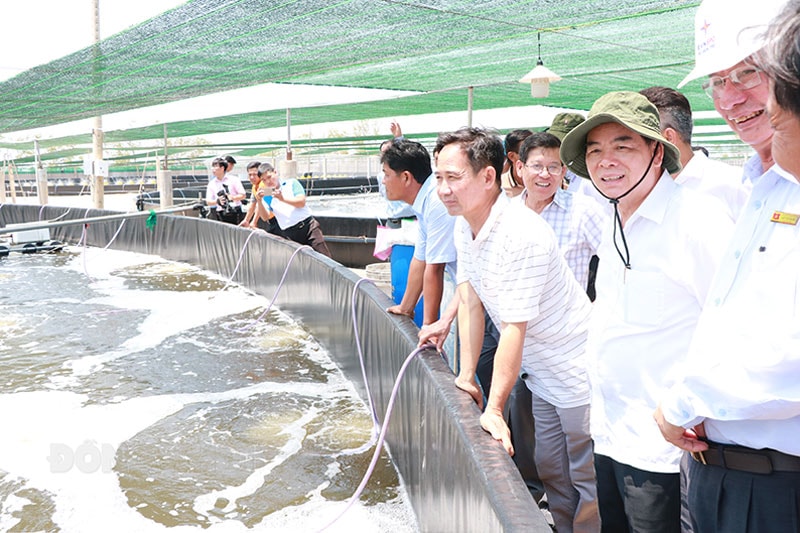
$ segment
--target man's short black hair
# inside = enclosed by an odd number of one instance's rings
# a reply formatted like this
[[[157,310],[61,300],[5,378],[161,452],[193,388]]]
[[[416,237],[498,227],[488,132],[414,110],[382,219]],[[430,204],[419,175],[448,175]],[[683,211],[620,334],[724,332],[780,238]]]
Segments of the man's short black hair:
[[[410,172],[416,181],[422,185],[432,172],[430,156],[424,146],[417,142],[404,139],[398,139],[393,142],[390,145],[381,156],[381,163],[387,164],[390,168],[396,172],[401,172],[406,171]]]
[[[264,174],[268,173],[273,172],[276,170],[274,168],[271,164],[267,163],[263,163],[259,165],[258,170],[258,176],[260,177]]]
[[[252,161],[254,162],[249,163],[246,168],[248,170],[255,168],[257,169],[261,164],[261,163],[257,161]]]
[[[538,148],[547,149],[545,148],[559,150],[561,146],[561,142],[559,138],[552,134],[547,132],[536,132],[526,138],[522,143],[518,150],[519,157],[523,164],[527,162],[530,151]]]
[[[523,129],[517,129],[509,132],[505,137],[504,142],[504,146],[506,154],[509,152],[514,152],[519,153],[521,143],[533,133],[531,130]]]
[[[506,158],[503,143],[497,133],[491,130],[480,128],[465,127],[453,132],[440,133],[436,145],[436,151],[440,152],[446,146],[450,144],[458,144],[466,154],[471,167],[476,174],[484,168],[489,167],[494,168],[496,173],[495,180],[499,187],[503,166]]]
[[[640,91],[649,101],[655,105],[659,112],[660,122],[660,127],[662,131],[668,128],[672,128],[684,143],[691,144],[693,128],[693,120],[691,107],[687,98],[681,93],[671,88],[659,86],[653,86]]]

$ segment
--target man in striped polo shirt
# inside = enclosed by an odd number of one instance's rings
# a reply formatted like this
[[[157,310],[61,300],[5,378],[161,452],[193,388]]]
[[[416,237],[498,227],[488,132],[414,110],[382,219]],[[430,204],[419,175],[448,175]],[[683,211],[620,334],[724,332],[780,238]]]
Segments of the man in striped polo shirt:
[[[512,203],[502,191],[500,181],[504,156],[502,143],[497,135],[480,129],[464,128],[455,132],[440,134],[436,149],[439,153],[437,170],[438,194],[450,214],[456,216],[455,238],[458,262],[459,320],[462,345],[460,373],[455,385],[471,394],[480,406],[483,397],[474,377],[480,342],[471,343],[470,339],[481,339],[484,331],[483,308],[501,332],[487,407],[480,418],[481,426],[514,455],[509,430],[503,416],[504,405],[521,369],[528,374],[526,383],[532,392],[536,435],[535,457],[556,527],[560,531],[599,531],[592,448],[589,432],[589,390],[584,361],[590,303],[561,255],[552,229],[541,217],[520,203]]]

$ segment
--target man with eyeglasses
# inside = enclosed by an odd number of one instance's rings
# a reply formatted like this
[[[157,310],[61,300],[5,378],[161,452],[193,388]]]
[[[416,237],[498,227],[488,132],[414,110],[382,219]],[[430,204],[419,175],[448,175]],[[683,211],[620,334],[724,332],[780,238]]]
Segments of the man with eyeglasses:
[[[662,136],[657,108],[639,93],[625,91],[608,93],[595,101],[586,119],[563,138],[560,157],[578,176],[591,179],[591,183],[614,207],[614,222],[606,227],[600,246],[595,299],[587,346],[587,363],[591,392],[591,433],[594,443],[599,511],[604,532],[680,532],[680,451],[666,444],[651,416],[663,393],[671,386],[687,350],[713,275],[733,226],[722,205],[676,183],[670,175],[680,170],[680,151]]]
[[[749,159],[744,168],[743,181],[749,188],[773,165],[771,146],[773,133],[766,111],[766,105],[769,94],[769,80],[754,63],[751,58],[761,47],[760,35],[764,32],[766,23],[787,0],[762,0],[755,9],[739,9],[724,0],[703,1],[696,14],[695,23],[695,42],[696,60],[694,69],[678,84],[679,89],[694,79],[709,76],[703,83],[704,92],[712,99],[717,111],[741,140],[753,148],[756,154]]]
[[[570,193],[563,188],[566,167],[561,161],[559,153],[561,142],[555,135],[545,132],[537,132],[525,139],[519,150],[519,158],[516,163],[517,171],[526,187],[519,197],[521,202],[544,218],[554,230],[561,251],[577,281],[584,289],[588,289],[589,265],[591,257],[597,253],[607,218],[599,205],[587,195]]]
[[[800,191],[796,180],[773,162],[771,141],[780,139],[780,133],[773,133],[766,108],[776,103],[768,85],[779,81],[770,79],[756,64],[789,72],[799,64],[797,21],[800,6],[796,2],[780,12],[786,0],[763,0],[751,9],[739,9],[722,0],[706,0],[699,6],[695,22],[696,66],[684,82],[709,74],[704,84],[719,111],[741,138],[757,151],[746,167],[746,177],[755,178],[751,196],[741,215],[713,283],[687,356],[687,362],[653,415],[665,440],[690,453],[681,469],[688,479],[686,530],[701,533],[708,531],[797,532],[800,518],[800,465],[797,364],[800,290],[798,283],[798,220],[800,216]],[[774,153],[781,155],[780,142],[776,142]],[[770,40],[761,39],[768,28]],[[772,125],[782,131],[772,115]],[[788,94],[797,94],[793,84]]]

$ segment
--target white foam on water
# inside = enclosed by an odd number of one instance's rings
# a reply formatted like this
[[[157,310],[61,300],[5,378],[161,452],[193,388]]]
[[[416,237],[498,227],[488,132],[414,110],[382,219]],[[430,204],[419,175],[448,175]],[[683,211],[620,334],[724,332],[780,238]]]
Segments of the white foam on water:
[[[202,292],[139,291],[130,290],[94,299],[88,303],[107,305],[129,310],[147,311],[148,315],[138,327],[139,334],[121,342],[119,348],[103,354],[86,356],[64,363],[77,376],[87,375],[99,368],[104,364],[137,352],[153,348],[161,344],[164,340],[177,334],[215,322],[224,317],[258,308],[263,303],[260,298],[247,294],[240,290],[227,290],[220,293]],[[209,298],[215,294],[214,305],[209,305]],[[202,309],[203,313],[186,311]]]
[[[351,533],[365,531],[375,531],[397,533],[412,533],[418,531],[415,520],[400,499],[380,503],[369,507],[357,502],[337,522],[331,523],[343,510],[348,502],[331,502],[319,496],[313,496],[309,501],[300,506],[288,506],[265,517],[253,530],[289,533],[307,533],[324,531],[326,533]]]
[[[356,399],[355,387],[338,372],[332,372],[325,382],[264,382],[230,390],[210,393],[170,394],[131,398],[116,398],[112,403],[88,404],[88,395],[60,390],[43,390],[0,395],[0,411],[4,429],[0,444],[0,472],[5,472],[4,483],[13,483],[48,494],[56,508],[51,520],[64,532],[91,533],[122,532],[141,533],[198,531],[199,525],[167,526],[152,520],[130,506],[113,469],[115,451],[134,436],[192,404],[215,403],[244,399],[263,394],[289,394],[322,400],[341,397],[342,392]],[[159,345],[165,338],[211,323],[218,323],[220,318],[265,305],[265,299],[236,287],[213,293],[194,291],[178,292],[127,290],[123,279],[112,273],[126,267],[149,264],[162,259],[130,253],[89,249],[86,264],[92,278],[87,280],[94,291],[103,294],[90,302],[112,308],[147,312],[137,335],[121,340],[120,348],[109,353],[82,357],[70,361],[73,381],[112,360]],[[301,450],[309,422],[320,415],[313,406],[298,416],[296,411],[283,427],[289,438],[271,462],[250,472],[245,481],[195,498],[194,510],[212,523],[205,530],[214,533],[257,531],[317,531],[339,514],[347,502],[330,502],[320,494],[330,484],[327,480],[309,492],[307,502],[272,513],[251,527],[232,517],[220,517],[215,506],[221,497],[231,502],[223,511],[230,510],[232,502],[255,493],[274,469]],[[412,509],[401,500],[365,506],[358,501],[341,520],[325,531],[417,531]],[[58,452],[67,449],[79,453],[92,449],[103,455],[101,464],[89,472],[85,466],[63,469],[53,464]],[[15,515],[29,502],[14,493],[5,498],[0,514],[0,530],[7,530],[19,522]],[[302,354],[328,368],[336,367],[321,349],[306,345]],[[342,470],[335,457],[324,472],[329,480]],[[360,453],[372,444],[341,450],[337,455]],[[83,259],[74,259],[68,267],[83,272]],[[163,272],[169,272],[173,264],[165,262]],[[175,264],[175,270],[193,267]],[[209,304],[209,294],[214,294],[214,304]],[[8,320],[13,315],[4,313],[2,320]]]
[[[103,459],[104,464],[92,471],[75,466],[65,471],[52,465],[50,459],[62,446],[74,451],[77,456],[82,449],[114,450],[141,431],[192,403],[205,402],[216,403],[265,393],[290,392],[316,398],[336,395],[327,384],[260,383],[252,386],[216,393],[181,394],[132,398],[116,404],[85,405],[86,396],[66,391],[39,391],[0,395],[0,412],[4,413],[4,427],[15,428],[0,439],[0,470],[8,472],[12,479],[23,481],[26,487],[44,491],[52,495],[56,508],[53,520],[64,532],[105,533],[113,523],[113,531],[147,532],[182,531],[183,527],[169,527],[151,521],[129,506],[112,469],[113,457]],[[197,497],[194,506],[198,514],[209,518],[219,498],[224,498],[230,502],[224,512],[230,511],[235,501],[258,490],[273,469],[301,450],[306,426],[318,413],[313,408],[287,425],[283,432],[291,436],[272,462],[253,471],[244,483]],[[255,531],[291,531],[295,526],[299,532],[321,527],[343,508],[316,495],[307,504],[268,515]],[[347,515],[348,528],[361,524],[372,531],[384,518],[385,511],[378,506],[360,510],[355,506]],[[239,520],[214,518],[208,531],[250,531]],[[409,510],[401,523],[413,523]],[[390,529],[378,528],[382,531],[413,531],[413,529]],[[10,524],[10,510],[4,509],[5,520]],[[15,499],[4,506],[15,506]]]
[[[238,499],[255,493],[263,485],[264,481],[274,469],[282,464],[289,458],[302,450],[302,443],[306,435],[305,426],[319,415],[316,409],[312,408],[297,420],[287,425],[280,431],[278,435],[290,435],[289,439],[281,448],[276,456],[264,466],[253,471],[241,485],[228,487],[199,496],[195,499],[193,507],[198,514],[208,516],[212,522],[216,521],[210,511],[215,510],[227,514],[234,510]],[[217,507],[217,501],[224,500],[228,502],[223,508]]]
[[[88,248],[86,252],[86,262],[90,267],[90,285],[95,291],[105,295],[88,300],[87,304],[104,305],[120,309],[144,311],[149,315],[138,325],[139,334],[121,341],[117,349],[102,354],[90,355],[66,362],[65,367],[71,369],[75,376],[85,376],[107,363],[137,352],[156,347],[164,340],[182,332],[213,323],[224,317],[256,309],[264,304],[264,299],[235,285],[223,291],[179,291],[138,290],[126,288],[124,279],[112,273],[121,269],[146,266],[154,274],[194,272],[200,270],[188,265],[169,262],[153,265],[154,260],[165,261],[159,258],[126,252]],[[68,266],[75,271],[83,272],[83,258],[76,257]]]

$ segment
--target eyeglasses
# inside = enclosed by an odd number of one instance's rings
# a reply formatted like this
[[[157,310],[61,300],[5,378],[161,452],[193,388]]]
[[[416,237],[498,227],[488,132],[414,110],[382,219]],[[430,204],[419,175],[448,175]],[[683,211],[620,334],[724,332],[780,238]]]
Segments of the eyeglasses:
[[[729,80],[734,87],[739,90],[746,90],[751,89],[761,84],[762,80],[760,69],[749,65],[746,65],[733,70],[727,76],[711,76],[702,86],[707,95],[713,99],[717,99],[724,89],[726,79]]]
[[[558,164],[552,164],[545,166],[537,163],[532,165],[526,164],[524,166],[536,174],[540,174],[545,169],[549,175],[556,175],[560,173],[562,169],[562,165]]]

